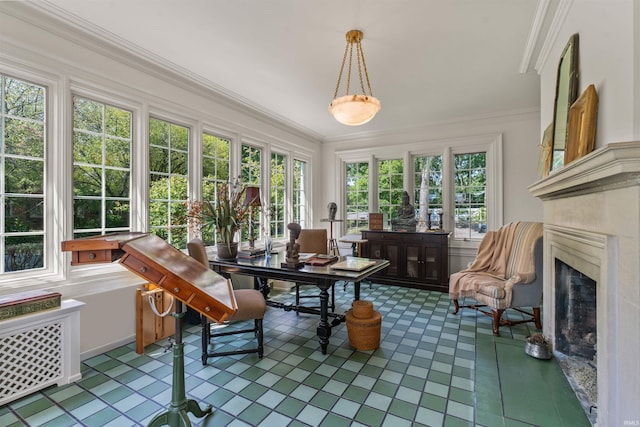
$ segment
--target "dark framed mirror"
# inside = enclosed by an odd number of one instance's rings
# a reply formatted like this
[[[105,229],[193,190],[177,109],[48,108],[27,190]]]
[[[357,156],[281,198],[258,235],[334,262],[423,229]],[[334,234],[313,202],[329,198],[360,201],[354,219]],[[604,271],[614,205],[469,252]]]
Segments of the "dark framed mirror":
[[[561,55],[558,67],[554,108],[554,114],[552,136],[552,159],[550,167],[550,172],[561,168],[564,164],[564,155],[568,132],[568,124],[569,112],[571,105],[577,100],[578,86],[578,59],[579,41],[578,34],[574,34],[570,38]]]

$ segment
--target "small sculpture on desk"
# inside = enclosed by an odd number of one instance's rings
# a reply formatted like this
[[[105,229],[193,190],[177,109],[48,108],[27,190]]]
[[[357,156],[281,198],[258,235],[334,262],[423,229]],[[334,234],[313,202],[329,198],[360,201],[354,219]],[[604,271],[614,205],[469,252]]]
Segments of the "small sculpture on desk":
[[[300,246],[297,242],[301,230],[301,226],[297,223],[289,223],[287,227],[289,231],[289,240],[286,244],[286,262],[282,263],[281,266],[287,268],[298,268],[302,267],[305,263],[299,261],[299,250]]]
[[[330,221],[334,221],[336,217],[337,209],[337,204],[334,202],[330,202],[327,207],[329,212],[328,217]]]
[[[402,198],[402,205],[398,207],[397,217],[391,219],[392,231],[415,231],[416,227],[415,209],[414,206],[409,203],[409,195],[407,191],[403,191]]]

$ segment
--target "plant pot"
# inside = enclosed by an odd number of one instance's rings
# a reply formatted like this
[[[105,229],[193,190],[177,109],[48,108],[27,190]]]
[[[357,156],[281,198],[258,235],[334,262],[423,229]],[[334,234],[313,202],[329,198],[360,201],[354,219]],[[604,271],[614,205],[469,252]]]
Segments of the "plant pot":
[[[238,242],[232,242],[228,243],[219,243],[216,245],[217,251],[217,258],[224,260],[233,260],[237,258],[238,252]]]
[[[552,358],[552,355],[549,346],[546,344],[538,344],[527,342],[525,348],[525,352],[530,356],[539,359],[544,360],[548,360]]]

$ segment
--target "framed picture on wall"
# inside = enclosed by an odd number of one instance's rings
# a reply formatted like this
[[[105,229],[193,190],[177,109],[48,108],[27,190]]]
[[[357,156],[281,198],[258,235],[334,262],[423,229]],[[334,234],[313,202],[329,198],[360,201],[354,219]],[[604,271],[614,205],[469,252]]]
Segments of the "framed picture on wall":
[[[544,130],[542,141],[540,145],[540,151],[538,167],[538,178],[541,179],[548,176],[550,170],[552,154],[552,144],[553,140],[552,138],[553,122]]]
[[[568,135],[564,161],[565,164],[584,156],[594,150],[595,145],[597,118],[598,100],[598,96],[593,83],[584,91],[571,107],[569,114]]]

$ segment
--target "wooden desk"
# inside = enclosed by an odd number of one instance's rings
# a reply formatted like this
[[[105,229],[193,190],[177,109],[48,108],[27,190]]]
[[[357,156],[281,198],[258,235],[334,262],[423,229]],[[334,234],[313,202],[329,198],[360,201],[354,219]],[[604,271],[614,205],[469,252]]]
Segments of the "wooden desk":
[[[333,270],[331,264],[324,266],[305,266],[299,269],[290,269],[281,267],[281,263],[285,260],[285,252],[279,252],[268,259],[264,257],[249,259],[226,260],[212,259],[209,262],[214,271],[223,274],[228,274],[232,273],[252,276],[256,277],[256,285],[267,298],[269,290],[267,283],[268,279],[278,279],[288,281],[315,284],[320,290],[320,311],[267,301],[269,305],[290,310],[310,312],[320,314],[320,320],[317,332],[323,354],[326,354],[332,327],[344,321],[344,315],[338,314],[332,314],[334,320],[329,324],[328,302],[329,296],[328,289],[338,280],[350,281],[355,283],[355,299],[359,299],[360,282],[371,275],[386,269],[390,263],[386,260],[376,260],[374,265],[362,271]],[[340,257],[340,261],[350,257]]]

